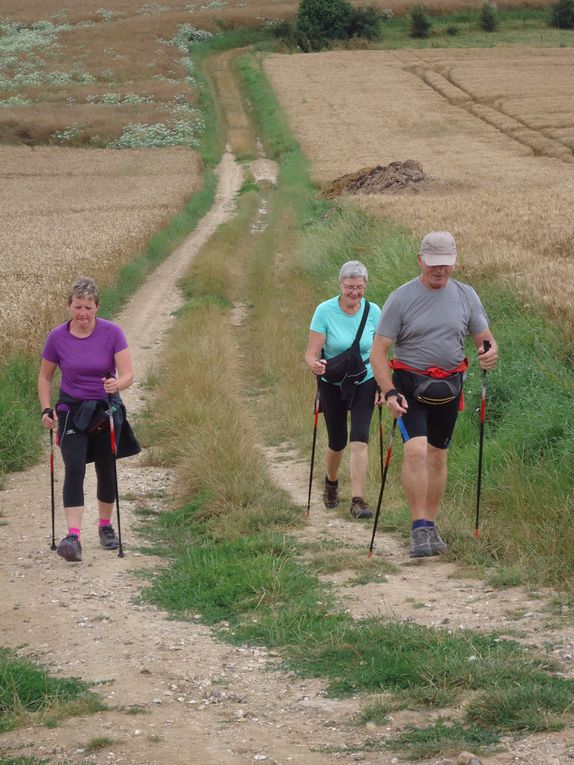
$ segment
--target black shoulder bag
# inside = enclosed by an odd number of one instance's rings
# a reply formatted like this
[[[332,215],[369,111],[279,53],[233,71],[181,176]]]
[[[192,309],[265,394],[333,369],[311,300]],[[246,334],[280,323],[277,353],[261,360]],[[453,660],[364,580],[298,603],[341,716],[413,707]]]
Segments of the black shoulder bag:
[[[343,398],[351,404],[355,391],[355,387],[363,381],[367,373],[365,362],[361,357],[359,344],[367,320],[370,307],[369,302],[365,300],[365,304],[361,321],[352,345],[346,350],[327,360],[325,373],[322,377],[327,382],[333,384],[340,384]]]

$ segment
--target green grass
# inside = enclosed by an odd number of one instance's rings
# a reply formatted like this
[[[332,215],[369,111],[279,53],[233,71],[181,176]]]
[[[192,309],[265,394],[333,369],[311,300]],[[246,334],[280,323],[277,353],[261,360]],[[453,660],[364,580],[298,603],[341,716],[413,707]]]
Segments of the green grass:
[[[574,43],[574,31],[557,29],[549,25],[550,12],[548,8],[540,9],[521,8],[507,9],[499,8],[497,14],[499,25],[495,32],[486,32],[479,27],[480,5],[475,8],[468,8],[448,13],[430,14],[432,24],[428,38],[418,39],[410,36],[410,15],[395,16],[382,24],[382,40],[372,46],[386,49],[409,48],[413,49],[466,47],[471,48],[495,47],[503,45],[543,47],[571,47]],[[452,33],[454,27],[456,32]]]
[[[500,740],[500,736],[495,730],[491,731],[480,728],[471,728],[458,722],[440,719],[435,723],[422,730],[411,725],[405,732],[398,735],[396,739],[388,743],[387,748],[397,751],[401,751],[402,755],[415,759],[424,759],[434,757],[444,753],[470,750],[474,753],[481,754],[489,749]]]
[[[87,742],[87,744],[83,747],[87,753],[93,753],[112,746],[116,743],[118,743],[118,741],[107,736],[99,736],[91,739]]]
[[[15,728],[24,720],[33,716],[38,720],[48,724],[50,720],[59,720],[70,716],[91,713],[105,708],[100,698],[90,690],[88,684],[76,678],[55,678],[50,676],[48,672],[29,661],[21,658],[8,649],[0,648],[0,732]]]
[[[263,645],[279,651],[284,666],[302,676],[327,679],[328,693],[341,697],[360,693],[384,695],[383,707],[364,708],[361,721],[377,720],[395,709],[453,707],[464,701],[465,739],[458,726],[455,746],[474,744],[476,737],[497,741],[506,732],[556,730],[570,720],[574,682],[554,675],[554,662],[496,634],[479,635],[463,630],[442,630],[381,619],[356,620],[338,609],[334,593],[316,579],[300,561],[300,548],[286,535],[258,533],[225,540],[213,538],[215,520],[203,514],[200,502],[162,515],[160,527],[166,540],[171,539],[172,565],[156,572],[143,594],[145,598],[185,619],[201,615],[203,621],[216,627],[222,639],[239,644]],[[442,731],[440,748],[448,747]],[[426,734],[432,739],[437,735],[431,731]]]
[[[40,452],[40,436],[42,432],[40,421],[36,384],[38,368],[36,359],[31,357],[12,357],[3,360],[0,366],[0,481],[8,473],[33,464]]]

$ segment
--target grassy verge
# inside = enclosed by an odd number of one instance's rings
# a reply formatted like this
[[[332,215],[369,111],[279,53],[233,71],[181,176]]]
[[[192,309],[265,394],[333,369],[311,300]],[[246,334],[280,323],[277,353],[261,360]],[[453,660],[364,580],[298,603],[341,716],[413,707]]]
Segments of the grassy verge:
[[[52,678],[42,669],[6,649],[0,648],[0,732],[11,730],[24,723],[40,723],[50,726],[67,717],[92,713],[105,708],[98,695],[89,690],[89,685],[76,678]]]
[[[12,357],[4,360],[0,365],[0,487],[2,482],[2,477],[11,472],[32,464],[38,457],[40,450],[40,440],[41,430],[37,399],[36,382],[38,371],[37,359],[30,357]]]
[[[368,694],[359,722],[383,722],[388,714],[404,709],[450,709],[449,715],[423,729],[411,730],[389,741],[387,736],[373,736],[354,745],[355,749],[402,749],[414,757],[426,757],[471,747],[482,751],[508,733],[561,729],[571,718],[572,681],[554,675],[554,663],[494,634],[481,636],[464,630],[439,630],[381,619],[354,621],[348,614],[337,610],[333,594],[297,560],[297,545],[281,532],[269,533],[262,525],[250,527],[248,534],[236,517],[243,511],[235,507],[235,534],[221,539],[217,517],[210,513],[201,497],[174,511],[158,515],[153,527],[170,543],[173,563],[155,574],[144,595],[154,602],[187,619],[200,615],[206,623],[215,625],[221,638],[239,644],[265,645],[281,652],[283,665],[302,676],[326,678],[330,695]]]
[[[268,479],[257,436],[262,429],[271,443],[287,438],[307,445],[309,419],[305,415],[305,400],[312,401],[312,385],[301,358],[307,333],[307,319],[316,301],[334,293],[339,265],[350,257],[359,257],[371,268],[372,296],[377,301],[411,274],[404,251],[415,246],[408,233],[389,226],[384,228],[357,210],[329,205],[315,199],[303,158],[254,59],[246,58],[240,65],[243,82],[264,133],[269,153],[280,162],[280,188],[266,193],[267,225],[253,234],[260,196],[250,183],[241,198],[237,219],[222,227],[194,262],[186,283],[189,301],[174,332],[162,378],[162,409],[151,414],[158,457],[176,465],[182,502],[177,509],[157,515],[143,510],[142,522],[166,543],[171,564],[154,574],[143,596],[186,619],[200,617],[228,641],[269,646],[280,652],[284,665],[303,676],[326,678],[330,694],[376,694],[382,701],[364,706],[362,721],[376,720],[395,710],[415,707],[436,710],[458,707],[457,711],[421,730],[405,732],[400,738],[372,737],[356,744],[361,749],[401,748],[416,757],[489,746],[502,736],[520,731],[557,729],[570,719],[571,682],[556,676],[550,661],[498,636],[432,629],[378,619],[356,621],[338,607],[334,593],[317,579],[304,562],[309,554],[287,534],[301,514]],[[330,565],[315,558],[312,567]]]
[[[383,23],[380,47],[392,49],[399,48],[443,48],[457,47],[480,48],[507,45],[545,47],[571,47],[574,43],[574,32],[570,30],[560,30],[549,25],[550,12],[548,8],[499,8],[497,12],[498,24],[496,31],[490,32],[482,30],[479,23],[481,4],[475,8],[466,8],[450,13],[431,14],[430,18],[432,23],[428,38],[417,39],[410,37],[410,19],[408,15],[397,15]]]

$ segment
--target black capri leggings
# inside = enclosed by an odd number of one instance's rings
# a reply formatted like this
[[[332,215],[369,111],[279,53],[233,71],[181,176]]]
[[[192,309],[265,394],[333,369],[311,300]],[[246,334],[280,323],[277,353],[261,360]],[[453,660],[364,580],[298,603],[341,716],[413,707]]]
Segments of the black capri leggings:
[[[349,409],[347,402],[342,399],[340,387],[319,379],[320,410],[324,415],[328,436],[328,447],[334,451],[342,451],[347,445],[348,436],[347,413]],[[370,424],[372,416],[377,385],[375,378],[371,379],[357,386],[351,410],[351,420],[350,441],[368,443]]]
[[[69,412],[60,412],[58,430],[60,448],[65,468],[65,473],[63,489],[63,501],[64,507],[75,507],[84,506],[84,483],[88,445],[93,456],[97,479],[97,499],[102,502],[109,503],[115,502],[115,484],[113,468],[113,457],[111,449],[110,432],[107,428],[95,435],[90,435],[85,432],[77,430],[74,426]]]

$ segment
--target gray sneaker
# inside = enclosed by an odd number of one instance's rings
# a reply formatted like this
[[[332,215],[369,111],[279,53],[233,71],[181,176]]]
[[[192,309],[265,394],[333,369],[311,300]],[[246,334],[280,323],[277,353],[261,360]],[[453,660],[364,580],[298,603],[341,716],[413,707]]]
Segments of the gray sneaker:
[[[442,538],[435,527],[429,527],[429,540],[432,553],[434,555],[442,554],[446,552],[448,548],[447,544]]]
[[[411,540],[410,557],[416,558],[421,557],[428,557],[434,555],[430,542],[430,529],[427,527],[420,527],[411,531]]]
[[[78,562],[82,560],[82,549],[80,541],[77,535],[73,534],[69,534],[61,540],[57,548],[57,554],[69,562]]]
[[[114,530],[111,525],[107,525],[99,528],[99,536],[100,544],[104,549],[108,549],[113,550],[118,548],[119,542]]]

